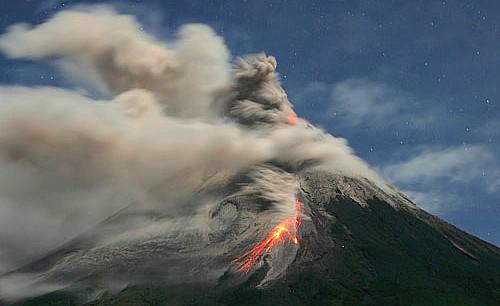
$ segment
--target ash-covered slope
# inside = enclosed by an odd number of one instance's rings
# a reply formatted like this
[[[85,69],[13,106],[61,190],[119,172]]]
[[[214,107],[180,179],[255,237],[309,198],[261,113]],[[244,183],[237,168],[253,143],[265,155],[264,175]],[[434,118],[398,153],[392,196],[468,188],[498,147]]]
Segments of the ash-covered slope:
[[[271,254],[248,278],[228,269],[216,276],[214,282],[187,282],[174,283],[164,280],[150,280],[142,284],[132,285],[112,293],[101,293],[87,305],[324,305],[497,305],[500,299],[500,249],[478,239],[415,207],[412,203],[399,194],[387,194],[368,180],[356,179],[320,172],[305,172],[300,175],[301,189],[306,213],[309,217],[304,219],[300,230],[301,242],[291,262],[280,277],[269,280],[270,271],[282,258]],[[95,292],[80,290],[78,294],[57,292],[20,304],[29,305],[45,305],[65,301],[70,305],[81,303]],[[149,260],[171,253],[172,249],[150,241],[148,248]],[[233,201],[236,216],[247,214],[243,206],[257,199],[240,199]],[[66,255],[64,251],[57,255],[59,263]],[[156,268],[161,270],[160,262],[156,262]]]

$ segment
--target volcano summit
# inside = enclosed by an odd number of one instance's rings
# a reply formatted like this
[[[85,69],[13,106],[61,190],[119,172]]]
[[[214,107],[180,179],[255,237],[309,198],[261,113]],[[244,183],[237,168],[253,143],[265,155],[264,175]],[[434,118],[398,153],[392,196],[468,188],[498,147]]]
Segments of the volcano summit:
[[[94,93],[50,87],[0,87],[0,153],[0,166],[8,171],[0,179],[9,183],[0,189],[2,198],[8,199],[12,234],[2,236],[2,266],[9,267],[0,278],[0,303],[18,305],[416,305],[498,305],[500,298],[500,250],[421,210],[354,155],[344,139],[333,137],[298,116],[279,82],[276,59],[262,54],[245,56],[233,62],[223,42],[210,28],[199,24],[183,25],[173,40],[163,43],[144,33],[133,16],[117,14],[112,8],[100,6],[62,11],[38,26],[15,25],[0,37],[0,49],[11,58],[52,61],[72,80],[94,89]],[[49,238],[36,249],[17,242],[35,240],[43,232]],[[38,222],[29,227],[30,219]]]

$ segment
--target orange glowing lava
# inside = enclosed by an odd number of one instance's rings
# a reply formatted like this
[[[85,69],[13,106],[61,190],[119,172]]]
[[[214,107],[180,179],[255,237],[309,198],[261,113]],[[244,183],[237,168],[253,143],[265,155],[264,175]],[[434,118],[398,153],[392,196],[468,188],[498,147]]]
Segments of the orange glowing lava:
[[[293,112],[289,114],[287,120],[289,125],[296,125],[298,123],[299,119],[297,115]]]
[[[238,264],[238,272],[248,273],[256,262],[266,253],[267,253],[274,247],[279,244],[283,244],[288,241],[294,244],[299,244],[299,240],[297,236],[299,227],[301,223],[302,203],[299,199],[296,199],[296,209],[294,215],[285,219],[273,228],[260,243],[242,255],[234,259],[231,264]]]

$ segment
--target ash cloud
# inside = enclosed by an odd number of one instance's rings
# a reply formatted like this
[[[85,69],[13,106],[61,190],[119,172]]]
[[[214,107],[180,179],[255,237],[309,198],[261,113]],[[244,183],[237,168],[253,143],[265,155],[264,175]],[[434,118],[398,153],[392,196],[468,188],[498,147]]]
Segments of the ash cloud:
[[[57,14],[47,22],[34,27],[26,24],[17,24],[10,27],[0,40],[0,47],[10,58],[45,59],[52,59],[69,73],[86,80],[113,94],[139,88],[153,92],[168,114],[185,117],[204,116],[214,110],[211,104],[215,91],[228,86],[231,82],[229,53],[222,39],[209,27],[201,24],[191,24],[183,26],[176,33],[175,40],[169,43],[160,42],[143,31],[137,20],[132,15],[119,15],[111,7],[97,6],[64,11]]]
[[[222,38],[206,25],[194,24],[182,26],[172,41],[162,42],[142,31],[139,22],[132,16],[119,14],[109,7],[99,6],[62,11],[41,25],[13,25],[0,38],[0,50],[10,57],[36,60],[47,59],[60,67],[70,77],[77,77],[105,91],[111,98],[98,100],[75,90],[45,87],[0,86],[0,245],[0,267],[6,271],[31,261],[78,234],[91,228],[117,211],[133,203],[134,209],[161,211],[174,219],[191,220],[189,230],[207,231],[208,221],[202,221],[217,199],[223,198],[225,182],[244,173],[253,179],[237,192],[257,195],[273,204],[268,211],[277,218],[292,213],[298,185],[294,175],[305,168],[317,167],[348,176],[366,177],[386,188],[384,181],[352,152],[345,140],[328,135],[298,117],[279,82],[276,59],[261,54],[239,58],[234,65]],[[182,222],[171,222],[176,231],[182,231]]]

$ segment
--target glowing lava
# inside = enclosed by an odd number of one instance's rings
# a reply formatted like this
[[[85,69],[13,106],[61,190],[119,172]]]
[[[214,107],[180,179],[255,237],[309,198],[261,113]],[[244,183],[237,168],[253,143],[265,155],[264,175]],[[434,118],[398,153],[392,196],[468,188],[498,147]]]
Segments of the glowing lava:
[[[260,243],[242,255],[234,259],[231,263],[239,265],[238,272],[248,273],[254,265],[263,255],[267,253],[278,244],[283,244],[288,241],[294,244],[298,244],[299,240],[297,235],[299,227],[301,223],[302,203],[299,199],[296,199],[296,209],[294,215],[285,219],[273,228]]]
[[[289,125],[296,125],[298,123],[299,119],[295,113],[290,113],[287,118],[287,121]]]

